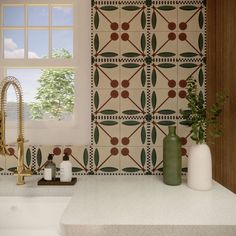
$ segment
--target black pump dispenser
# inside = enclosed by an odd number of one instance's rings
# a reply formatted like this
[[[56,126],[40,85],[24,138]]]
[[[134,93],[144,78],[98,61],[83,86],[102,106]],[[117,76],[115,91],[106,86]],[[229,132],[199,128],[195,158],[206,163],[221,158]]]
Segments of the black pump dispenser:
[[[48,160],[53,160],[53,154],[49,154],[48,156]]]
[[[69,157],[66,153],[63,157],[63,161],[68,161],[69,159]]]

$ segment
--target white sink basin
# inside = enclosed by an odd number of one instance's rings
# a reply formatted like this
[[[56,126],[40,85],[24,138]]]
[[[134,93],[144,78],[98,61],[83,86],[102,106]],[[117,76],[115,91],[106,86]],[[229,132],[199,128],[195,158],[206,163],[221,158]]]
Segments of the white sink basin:
[[[71,198],[72,197],[57,197],[0,197],[0,236],[17,236],[21,235],[28,236],[40,236],[44,235],[49,236],[56,236],[60,235],[60,219],[63,213]]]

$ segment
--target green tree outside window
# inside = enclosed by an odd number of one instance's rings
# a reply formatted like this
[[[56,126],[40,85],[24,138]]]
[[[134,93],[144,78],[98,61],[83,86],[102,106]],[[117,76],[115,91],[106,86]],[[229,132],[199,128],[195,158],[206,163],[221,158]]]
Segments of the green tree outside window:
[[[31,116],[33,120],[37,120],[42,119],[46,116],[51,119],[55,119],[60,120],[64,119],[66,115],[73,112],[75,96],[74,89],[74,73],[72,69],[57,69],[43,69],[41,77],[39,79],[39,83],[40,85],[37,91],[35,98],[35,102],[31,104]],[[71,58],[72,56],[68,51],[63,49],[53,51],[53,58]]]

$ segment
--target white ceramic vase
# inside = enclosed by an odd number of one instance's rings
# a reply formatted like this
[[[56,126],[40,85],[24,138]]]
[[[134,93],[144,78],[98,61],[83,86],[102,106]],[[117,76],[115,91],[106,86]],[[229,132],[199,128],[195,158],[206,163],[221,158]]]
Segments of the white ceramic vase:
[[[190,149],[188,160],[187,185],[191,188],[197,190],[207,190],[211,189],[212,185],[212,162],[210,149],[208,145],[206,144],[197,144],[193,146]]]

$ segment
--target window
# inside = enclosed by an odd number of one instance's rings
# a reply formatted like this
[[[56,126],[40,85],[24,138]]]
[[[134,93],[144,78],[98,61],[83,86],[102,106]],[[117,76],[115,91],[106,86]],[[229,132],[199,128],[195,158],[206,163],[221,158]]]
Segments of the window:
[[[90,17],[90,3],[85,3],[81,0],[53,0],[49,2],[42,0],[29,0],[28,2],[24,0],[10,1],[5,0],[0,2],[1,10],[1,41],[0,74],[2,78],[9,75],[16,77],[20,82],[23,90],[24,102],[24,117],[26,132],[32,144],[88,144],[89,136],[90,93],[89,89],[90,85],[90,53],[89,42],[90,34],[89,29],[90,25],[89,21]],[[9,88],[8,94],[7,115],[7,124],[10,130],[15,130],[16,124],[16,101],[14,92]],[[78,101],[88,101],[86,105]],[[9,140],[14,139],[9,131],[10,135]],[[45,137],[50,137],[50,140],[45,141]],[[87,18],[87,21],[80,20]],[[50,126],[50,132],[47,131]]]

